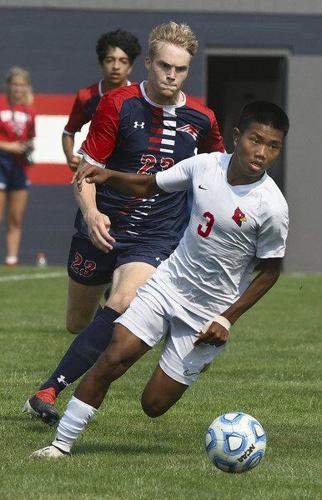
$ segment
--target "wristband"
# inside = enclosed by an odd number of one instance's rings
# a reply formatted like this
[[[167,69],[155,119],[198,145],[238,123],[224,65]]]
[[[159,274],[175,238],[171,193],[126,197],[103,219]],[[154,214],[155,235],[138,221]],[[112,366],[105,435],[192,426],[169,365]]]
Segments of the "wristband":
[[[219,316],[216,316],[212,319],[208,320],[204,325],[201,330],[202,333],[206,333],[213,322],[217,322],[218,323],[222,326],[228,331],[230,330],[231,325],[230,321],[226,318],[222,316],[218,315]]]
[[[213,321],[218,323],[224,327],[227,331],[229,331],[231,326],[231,322],[226,318],[224,316],[218,315],[213,320]]]

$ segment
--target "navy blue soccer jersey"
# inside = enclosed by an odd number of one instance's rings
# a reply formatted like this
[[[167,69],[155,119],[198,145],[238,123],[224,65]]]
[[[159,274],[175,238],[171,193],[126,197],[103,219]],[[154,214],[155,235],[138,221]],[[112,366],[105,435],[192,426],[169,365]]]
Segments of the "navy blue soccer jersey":
[[[143,82],[118,89],[103,96],[93,117],[88,135],[80,148],[85,160],[89,163],[115,170],[142,175],[149,175],[170,168],[176,163],[195,154],[196,149],[200,152],[224,151],[223,143],[214,113],[196,100],[183,94],[182,103],[172,106],[163,106],[153,103],[146,95]],[[105,185],[97,187],[97,206],[99,211],[109,216],[112,224],[111,234],[119,241],[161,239],[179,240],[187,221],[186,193],[165,193],[146,199],[125,196]],[[76,220],[76,228],[81,232],[87,232],[80,210]]]

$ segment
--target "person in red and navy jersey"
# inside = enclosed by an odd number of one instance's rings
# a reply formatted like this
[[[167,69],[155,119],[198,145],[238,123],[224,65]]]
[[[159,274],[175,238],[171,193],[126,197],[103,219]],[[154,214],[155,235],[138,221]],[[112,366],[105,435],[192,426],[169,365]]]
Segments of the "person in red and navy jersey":
[[[0,103],[0,223],[4,216],[5,205],[7,201],[7,223],[5,264],[9,266],[17,266],[21,238],[23,218],[26,210],[30,182],[28,178],[27,168],[32,163],[31,156],[33,149],[33,140],[35,136],[35,117],[32,105],[33,97],[29,72],[14,65],[9,71],[6,78],[6,99]]]
[[[138,288],[150,278],[159,264],[169,256],[176,247],[188,222],[187,197],[182,192],[160,194],[148,199],[125,196],[110,188],[86,183],[80,193],[76,188],[75,193],[79,208],[75,224],[77,231],[72,240],[68,264],[69,283],[68,296],[69,331],[77,331],[80,310],[94,314],[106,285],[112,278],[112,288],[104,308],[96,313],[94,320],[78,335],[53,373],[36,394],[27,400],[23,410],[50,424],[56,423],[59,416],[54,404],[58,393],[88,370],[111,340],[114,320],[128,307]],[[145,61],[149,79],[144,82],[112,91],[102,97],[92,120],[89,133],[81,148],[82,158],[79,169],[87,165],[96,165],[120,171],[146,175],[170,168],[179,161],[194,156],[196,149],[200,152],[225,151],[214,112],[183,93],[181,89],[188,75],[190,64],[199,43],[188,25],[171,22],[156,27],[151,33],[149,43],[149,54]]]
[[[88,163],[121,171],[147,175],[170,168],[176,163],[193,155],[196,148],[201,152],[223,149],[222,142],[214,112],[180,91],[177,103],[163,105],[153,101],[149,96],[150,81],[147,81],[110,93],[102,98],[94,117],[90,131],[81,149],[84,159]],[[158,196],[147,201],[123,196],[109,188],[97,186],[96,204],[99,212],[108,215],[111,223],[109,234],[116,238],[115,249],[123,243],[163,241],[162,247],[174,249],[182,232],[182,224],[186,211],[186,195],[177,193],[164,196]],[[94,244],[103,251],[110,250],[103,239],[105,234],[94,231],[92,238]],[[87,234],[87,222],[79,210],[75,226],[81,234]],[[143,260],[153,265],[153,253]],[[89,223],[90,231],[93,224]]]
[[[132,33],[119,29],[118,30],[102,34],[98,40],[96,46],[96,50],[98,61],[103,77],[100,81],[85,88],[80,89],[77,94],[67,123],[63,132],[62,139],[62,143],[67,162],[71,170],[75,171],[80,161],[80,156],[74,153],[74,137],[75,133],[79,132],[83,126],[91,120],[99,101],[103,94],[113,89],[128,85],[130,85],[128,78],[132,70],[135,59],[141,52],[141,47],[137,38]]]

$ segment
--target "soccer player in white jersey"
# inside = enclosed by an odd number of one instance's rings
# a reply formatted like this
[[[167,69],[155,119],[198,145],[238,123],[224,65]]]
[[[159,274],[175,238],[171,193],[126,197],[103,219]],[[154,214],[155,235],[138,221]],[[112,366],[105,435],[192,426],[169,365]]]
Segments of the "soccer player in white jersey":
[[[176,403],[202,370],[223,350],[228,339],[230,327],[272,287],[279,277],[281,262],[284,255],[288,228],[288,207],[283,195],[273,180],[266,172],[279,155],[290,124],[286,115],[277,105],[263,101],[256,101],[245,106],[234,132],[234,151],[232,155],[218,152],[198,155],[181,162],[169,170],[152,175],[127,174],[91,166],[79,170],[75,177],[79,190],[85,182],[106,183],[125,194],[148,197],[158,192],[171,192],[192,189],[193,201],[190,222],[177,248],[138,292],[127,311],[117,319],[112,342],[78,386],[58,426],[57,433],[52,445],[34,452],[31,456],[38,458],[59,458],[69,454],[75,441],[100,406],[111,383],[125,373],[130,366],[168,334],[158,365],[143,391],[142,408],[149,417],[160,416]],[[253,280],[251,275],[257,263],[259,271]]]

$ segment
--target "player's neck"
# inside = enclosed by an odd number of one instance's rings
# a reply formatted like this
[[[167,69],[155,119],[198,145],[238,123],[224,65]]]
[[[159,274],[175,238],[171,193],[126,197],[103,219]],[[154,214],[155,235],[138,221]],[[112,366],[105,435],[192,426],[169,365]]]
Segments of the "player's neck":
[[[244,173],[242,169],[238,155],[237,156],[236,151],[232,156],[229,163],[227,171],[227,180],[230,185],[234,186],[252,184],[259,181],[263,177],[264,173],[262,173],[257,176],[249,176]]]
[[[111,82],[103,80],[102,85],[102,92],[105,93],[114,89],[122,87],[127,86],[127,80],[121,83],[123,84],[119,85],[121,84],[114,84]]]
[[[22,99],[17,98],[17,99],[11,97],[9,98],[8,96],[8,102],[10,106],[13,106],[20,105],[24,104],[24,100]]]
[[[154,103],[161,106],[175,106],[180,104],[184,102],[184,95],[182,91],[180,90],[174,94],[170,97],[160,95],[159,93],[155,91],[151,85],[147,81],[144,86],[147,97]]]

